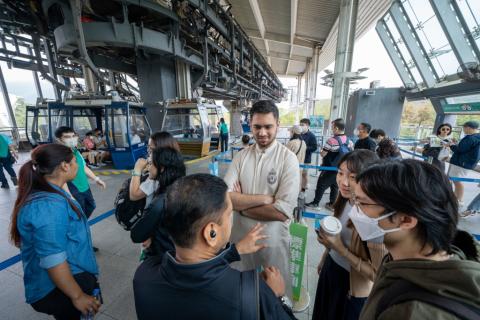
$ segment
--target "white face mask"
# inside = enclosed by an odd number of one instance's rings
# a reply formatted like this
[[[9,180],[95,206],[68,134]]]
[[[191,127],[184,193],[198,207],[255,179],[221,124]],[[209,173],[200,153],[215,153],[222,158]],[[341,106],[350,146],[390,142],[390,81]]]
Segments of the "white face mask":
[[[361,210],[358,205],[354,205],[349,213],[349,216],[357,231],[362,241],[366,241],[377,238],[383,237],[386,233],[396,232],[402,228],[397,228],[386,230],[382,229],[377,222],[395,214],[397,212],[391,212],[387,214],[377,218],[371,218],[366,215]]]
[[[354,133],[355,136],[358,136],[359,134],[359,130],[356,128],[355,128],[353,133]]]
[[[76,148],[78,143],[78,137],[74,137],[72,138],[68,138],[62,139],[63,142],[65,146],[72,148]]]
[[[299,126],[301,127],[302,131],[302,133],[304,133],[308,131],[308,127],[304,125]]]

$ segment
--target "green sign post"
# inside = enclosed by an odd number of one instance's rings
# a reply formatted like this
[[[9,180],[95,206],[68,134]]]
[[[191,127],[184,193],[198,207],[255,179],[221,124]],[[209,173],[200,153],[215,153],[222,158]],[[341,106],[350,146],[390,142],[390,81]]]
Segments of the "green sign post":
[[[308,227],[304,225],[297,223],[291,223],[290,227],[291,243],[290,249],[291,251],[291,264],[292,284],[293,298],[295,301],[299,301],[302,285],[303,274],[304,268],[305,254],[306,250],[307,240]]]
[[[472,103],[463,103],[449,104],[445,104],[442,106],[445,113],[471,113],[469,112],[475,113],[479,113],[480,111],[480,102],[476,102]]]

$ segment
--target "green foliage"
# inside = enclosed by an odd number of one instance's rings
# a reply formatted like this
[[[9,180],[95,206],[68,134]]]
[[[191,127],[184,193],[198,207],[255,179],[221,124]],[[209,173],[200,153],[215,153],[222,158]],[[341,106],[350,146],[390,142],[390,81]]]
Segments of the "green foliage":
[[[16,118],[17,126],[22,129],[25,125],[26,110],[26,106],[25,99],[21,97],[17,97],[14,106],[15,120]]]

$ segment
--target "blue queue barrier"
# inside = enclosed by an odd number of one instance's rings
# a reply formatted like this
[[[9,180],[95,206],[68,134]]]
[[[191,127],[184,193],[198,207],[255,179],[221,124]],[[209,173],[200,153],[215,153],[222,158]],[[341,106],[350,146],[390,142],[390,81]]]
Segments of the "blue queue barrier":
[[[21,261],[21,257],[19,253],[16,255],[11,257],[1,262],[0,263],[0,271],[1,271]],[[112,209],[94,218],[89,220],[88,223],[90,226],[94,225],[99,222],[102,221],[107,218],[114,214],[115,210],[113,209]]]

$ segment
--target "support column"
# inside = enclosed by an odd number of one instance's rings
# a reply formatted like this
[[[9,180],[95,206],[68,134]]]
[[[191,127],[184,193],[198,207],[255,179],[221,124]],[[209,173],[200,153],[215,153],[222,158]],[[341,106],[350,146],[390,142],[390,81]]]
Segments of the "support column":
[[[302,86],[302,78],[303,74],[298,74],[297,79],[297,88],[296,114],[296,123],[299,123],[300,117],[299,113],[300,111],[301,98]],[[303,113],[302,116],[303,118]]]
[[[341,0],[340,9],[336,52],[334,73],[334,77],[331,106],[330,119],[333,120],[340,117],[345,117],[346,115],[347,100],[349,91],[349,80],[344,74],[351,71],[352,59],[353,55],[357,17],[359,0]]]
[[[310,92],[309,109],[308,116],[313,115],[315,114],[316,94],[317,87],[318,71],[318,65],[320,53],[320,47],[315,47],[314,49],[313,62],[311,70],[311,81]]]
[[[305,78],[305,88],[304,103],[303,108],[304,106],[304,113],[307,118],[308,116],[308,111],[309,99],[309,95],[310,75],[310,70],[311,58],[308,58],[307,60]]]
[[[8,114],[11,126],[12,126],[14,138],[18,141],[19,141],[19,134],[15,117],[15,115],[9,96],[7,87],[4,78],[2,70],[0,65],[0,89],[2,92],[3,97]]]
[[[177,97],[181,99],[192,99],[192,90],[190,70],[190,66],[183,61],[177,60],[175,63],[176,72],[177,90]]]
[[[44,38],[43,43],[47,59],[50,76],[55,80],[58,81],[56,70],[55,59],[54,55],[49,44],[48,40]],[[61,92],[60,90],[55,83],[52,83],[56,100],[59,101],[61,100]]]
[[[92,93],[97,93],[98,89],[97,83],[94,75],[90,68],[84,65],[82,65],[82,72],[84,76],[85,85],[86,87],[86,91]]]
[[[147,117],[151,126],[153,131],[158,131],[162,129],[163,119],[162,113],[157,103],[169,99],[175,99],[177,94],[175,65],[174,61],[168,60],[158,56],[153,58],[145,59],[138,55],[136,62],[138,82],[141,98],[147,108]]]

